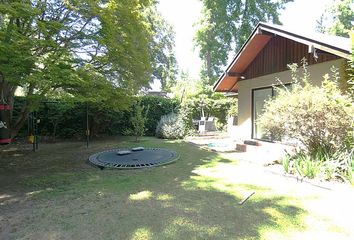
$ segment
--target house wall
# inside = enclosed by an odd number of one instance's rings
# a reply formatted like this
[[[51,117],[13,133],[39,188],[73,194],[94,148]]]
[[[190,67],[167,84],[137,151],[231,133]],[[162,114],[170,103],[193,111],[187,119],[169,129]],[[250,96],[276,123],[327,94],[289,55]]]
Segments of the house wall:
[[[248,79],[243,80],[238,83],[238,117],[237,138],[244,139],[252,139],[252,121],[251,117],[252,101],[252,89],[256,89],[273,85],[277,85],[280,83],[275,79],[278,78],[284,83],[291,83],[291,74],[290,69],[286,71],[280,72],[259,77]],[[308,66],[308,69],[311,76],[311,80],[314,85],[320,86],[323,79],[323,77],[326,73],[330,73],[330,68],[333,66],[340,68],[345,60],[342,59],[333,60]]]
[[[236,136],[237,134],[238,129],[237,124],[237,120],[238,122],[237,116],[231,116],[233,117],[228,117],[227,122],[227,132],[229,136]]]

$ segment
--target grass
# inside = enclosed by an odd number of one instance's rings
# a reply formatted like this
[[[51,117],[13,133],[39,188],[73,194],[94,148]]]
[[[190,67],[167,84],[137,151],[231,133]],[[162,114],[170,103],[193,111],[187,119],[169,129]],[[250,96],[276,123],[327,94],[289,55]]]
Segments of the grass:
[[[242,169],[236,161],[196,147],[182,141],[165,141],[152,138],[145,138],[138,144],[128,138],[97,141],[87,150],[82,143],[66,143],[42,145],[37,153],[10,147],[2,151],[0,175],[0,239],[21,239],[283,239],[292,238],[296,234],[308,231],[309,226],[305,223],[310,214],[303,205],[304,198],[294,196],[288,192],[275,192],[272,186],[242,179]],[[88,164],[86,160],[90,154],[117,146],[122,147],[132,146],[161,147],[173,149],[180,154],[180,159],[175,163],[161,167],[139,170],[100,170]],[[238,202],[250,191],[257,191],[244,205],[240,206]],[[328,226],[342,234],[343,229],[329,222]]]

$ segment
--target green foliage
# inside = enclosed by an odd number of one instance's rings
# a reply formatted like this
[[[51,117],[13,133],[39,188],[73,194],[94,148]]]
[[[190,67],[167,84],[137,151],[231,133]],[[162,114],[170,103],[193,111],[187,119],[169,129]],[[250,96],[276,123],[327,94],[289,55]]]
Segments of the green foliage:
[[[40,101],[48,97],[64,101],[87,102],[91,105],[95,104],[119,110],[127,109],[130,105],[134,94],[143,87],[147,87],[153,74],[158,78],[168,78],[154,73],[155,67],[160,72],[170,72],[169,78],[173,78],[174,55],[165,51],[172,51],[173,43],[173,34],[156,12],[156,2],[148,0],[119,0],[104,1],[82,0],[24,1],[17,0],[13,1],[1,1],[0,6],[0,80],[5,99],[8,103],[13,104],[14,92],[20,86],[26,99],[23,110],[13,122],[13,135],[20,129],[29,111],[34,110]]]
[[[298,152],[294,155],[286,155],[282,161],[285,172],[292,174],[295,174],[301,177],[306,177],[311,179],[316,177],[325,180],[329,180],[338,179],[344,181],[353,181],[352,170],[352,166],[354,158],[354,150],[342,149],[338,150],[333,153],[326,153],[323,149],[319,149],[310,156],[307,152],[301,151]]]
[[[40,120],[40,124],[38,126],[39,131],[39,135],[44,136],[49,140],[54,141],[58,138],[82,139],[85,137],[86,123],[86,104],[78,103],[75,104],[63,102],[52,102],[41,104],[37,111],[37,115]],[[96,124],[100,123],[101,116],[98,113],[96,118],[93,106],[89,106],[89,115],[90,131],[92,136],[97,135],[100,133]],[[102,129],[106,128],[105,124],[106,123],[102,122]],[[99,111],[96,108],[95,111]]]
[[[344,181],[352,181],[352,172],[351,165],[354,158],[353,152],[353,130],[354,106],[349,96],[342,93],[338,85],[339,77],[337,70],[332,69],[332,74],[325,75],[321,87],[317,87],[310,84],[310,75],[307,69],[307,65],[305,60],[303,60],[303,75],[299,76],[297,72],[297,65],[291,65],[293,83],[291,92],[285,88],[276,89],[279,93],[276,98],[268,101],[265,106],[265,111],[259,121],[262,128],[268,135],[274,138],[290,138],[298,141],[301,145],[302,150],[298,152],[293,156],[288,155],[283,160],[283,164],[284,170],[288,173],[296,174],[302,177],[314,178],[316,177],[327,180],[334,179],[340,179]]]
[[[328,161],[328,163],[331,163],[332,167],[332,169],[335,169],[331,175],[329,175],[329,178],[340,177],[344,180],[345,179],[349,180],[349,181],[353,182],[353,176],[354,156],[354,148],[350,149],[343,149],[339,151],[335,152],[336,153],[332,155]]]
[[[294,139],[300,142],[305,150],[310,154],[316,153],[319,149],[324,149],[329,153],[333,153],[344,145],[345,142],[353,136],[354,105],[348,96],[342,94],[336,83],[338,80],[338,74],[334,71],[332,76],[326,75],[323,82],[322,87],[317,87],[310,84],[310,80],[306,65],[304,63],[304,75],[300,78],[296,73],[296,66],[292,65],[293,75],[293,80],[292,91],[279,89],[279,95],[274,99],[267,102],[265,106],[265,111],[259,120],[260,125],[267,135],[276,139],[280,139],[285,137]]]
[[[327,7],[321,17],[317,22],[317,29],[319,32],[326,33],[339,36],[348,37],[350,31],[353,27],[354,17],[354,4],[353,0],[333,0],[332,4]]]
[[[145,127],[145,123],[147,119],[147,115],[149,111],[149,106],[145,109],[145,107],[141,105],[142,104],[138,101],[134,106],[132,113],[132,118],[131,116],[130,121],[132,125],[132,133],[134,137],[135,135],[135,140],[138,141],[138,138],[144,135],[145,131],[146,131]]]
[[[200,50],[200,57],[204,63],[202,74],[205,84],[212,85],[220,75],[230,53],[237,52],[245,42],[248,37],[251,33],[253,29],[259,21],[271,22],[279,24],[279,10],[283,8],[285,3],[293,1],[292,0],[272,1],[248,0],[249,1],[235,0],[221,0],[217,1],[211,0],[202,0],[203,4],[203,16],[198,25],[198,30],[195,37],[195,42]]]
[[[354,103],[354,30],[352,30],[350,34],[351,36],[351,43],[352,49],[351,58],[348,62],[346,71],[348,75],[349,79],[348,80],[348,90],[349,96],[351,96]]]
[[[163,18],[154,7],[147,9],[146,14],[150,24],[153,32],[155,33],[153,39],[154,40],[151,45],[152,52],[152,56],[153,70],[152,78],[160,81],[162,90],[169,91],[176,81],[177,70],[177,63],[174,50],[175,43],[174,42],[174,31],[171,25],[166,21]]]
[[[182,70],[177,79],[175,83],[172,87],[171,89],[171,93],[172,97],[177,99],[181,102],[182,102],[186,99],[192,98],[193,96],[197,95],[201,92],[202,88],[201,86],[201,82],[195,79],[193,79],[189,76],[188,72],[186,72]]]
[[[37,115],[40,120],[39,129],[39,134],[49,140],[54,141],[56,137],[63,139],[67,138],[76,139],[81,139],[85,136],[86,124],[86,103],[76,103],[50,100],[52,101],[43,102],[38,105],[37,111]],[[99,137],[103,135],[125,135],[129,133],[129,135],[134,135],[134,126],[131,120],[136,114],[136,109],[133,105],[126,110],[122,110],[104,106],[89,104],[88,107],[90,132],[92,137]],[[154,136],[157,124],[161,117],[174,109],[178,108],[178,103],[174,100],[156,96],[147,96],[140,97],[134,101],[139,101],[144,113],[145,135]],[[16,115],[20,114],[21,108],[26,99],[22,97],[17,97],[15,102],[14,113]],[[26,125],[18,134],[24,138],[27,134]],[[148,113],[145,112],[148,108]]]
[[[282,164],[284,169],[286,173],[291,173],[291,156],[288,154],[286,154],[284,158],[282,160]]]
[[[167,139],[181,139],[185,136],[186,132],[185,124],[179,115],[175,113],[171,113],[161,117],[161,119],[158,124],[156,128],[156,136],[160,138]]]
[[[223,129],[227,122],[227,117],[231,114],[236,114],[232,116],[237,116],[237,99],[226,97],[222,94],[213,92],[211,86],[206,86],[201,81],[197,81],[189,77],[188,73],[182,71],[181,75],[172,89],[172,92],[175,99],[180,102],[180,108],[179,115],[183,120],[189,133],[188,134],[192,133],[196,130],[192,120],[199,120],[203,116],[207,118],[210,117],[215,117],[217,126],[219,126],[219,130]]]
[[[237,113],[237,100],[233,98],[228,98],[221,94],[214,94],[210,96],[205,94],[199,94],[194,96],[193,96],[184,100],[181,105],[181,111],[180,111],[188,129],[193,129],[192,120],[199,119],[202,117],[203,113],[206,118],[211,117],[215,117],[217,121],[220,130],[224,128],[227,123],[227,119],[229,115]]]
[[[179,105],[178,101],[174,99],[165,98],[157,96],[146,95],[146,96],[141,97],[141,103],[145,108],[149,107],[149,112],[145,123],[146,131],[146,135],[150,136],[154,136],[155,135],[156,127],[162,116],[172,112],[176,109],[178,109]]]
[[[234,99],[234,101],[230,100],[232,101],[229,108],[227,113],[229,117],[230,116],[237,116],[238,114],[238,108],[237,99]],[[231,97],[230,99],[232,99]]]
[[[63,104],[58,102],[55,102],[51,103],[45,103],[44,108],[44,109],[46,116],[46,121],[44,121],[44,123],[48,122],[48,126],[51,130],[52,135],[54,142],[57,135],[58,127],[61,120],[65,117],[70,114],[74,107],[72,104]],[[53,105],[53,103],[55,108],[51,107],[51,109],[47,106],[49,105]]]
[[[310,156],[306,154],[301,153],[296,156],[294,163],[295,169],[298,174],[303,177],[307,177],[311,179],[315,178],[320,171],[321,164],[317,161],[313,161]]]

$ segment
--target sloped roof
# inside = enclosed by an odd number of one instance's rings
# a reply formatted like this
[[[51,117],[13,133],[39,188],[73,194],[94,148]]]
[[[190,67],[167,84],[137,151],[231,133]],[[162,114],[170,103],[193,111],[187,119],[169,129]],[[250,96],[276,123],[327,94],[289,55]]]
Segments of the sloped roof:
[[[242,79],[242,74],[272,38],[275,35],[280,36],[307,45],[312,48],[321,50],[346,59],[350,59],[351,55],[351,42],[349,38],[328,35],[315,32],[306,32],[301,29],[291,29],[283,26],[260,22],[256,27],[246,42],[229,65],[224,73],[220,77],[213,87],[214,91],[225,92],[229,91],[234,88],[238,80]]]

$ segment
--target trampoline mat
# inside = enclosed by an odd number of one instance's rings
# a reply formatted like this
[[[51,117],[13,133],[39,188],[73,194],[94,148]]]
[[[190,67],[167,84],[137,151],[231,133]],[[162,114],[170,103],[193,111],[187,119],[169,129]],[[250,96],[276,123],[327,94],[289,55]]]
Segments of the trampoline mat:
[[[133,151],[129,154],[123,155],[118,155],[118,151],[124,151],[132,149],[114,149],[101,152],[94,154],[89,157],[89,161],[93,164],[102,168],[132,169],[152,167],[168,164],[177,160],[178,156],[176,152],[168,149],[160,148],[145,148],[144,150],[138,151]]]

